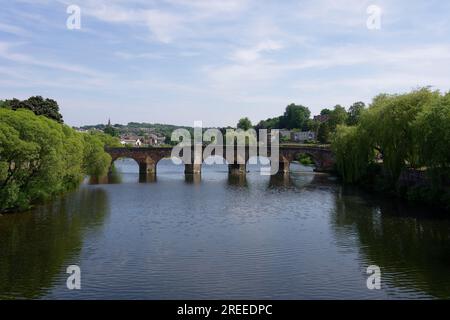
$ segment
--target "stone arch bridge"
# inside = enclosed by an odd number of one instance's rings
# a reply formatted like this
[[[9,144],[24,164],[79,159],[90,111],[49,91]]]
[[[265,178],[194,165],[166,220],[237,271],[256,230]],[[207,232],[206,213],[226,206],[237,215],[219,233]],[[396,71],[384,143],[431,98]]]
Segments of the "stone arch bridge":
[[[314,163],[316,172],[329,172],[334,171],[335,159],[329,146],[299,145],[291,146],[279,145],[279,172],[289,173],[289,167],[290,163],[297,159],[299,155],[304,154],[310,156]],[[128,148],[123,147],[121,148],[106,148],[105,151],[112,157],[111,169],[115,160],[122,158],[130,158],[135,160],[139,164],[139,174],[156,174],[157,163],[162,159],[171,158],[173,147]],[[221,155],[227,160],[230,174],[245,174],[248,161],[251,156],[266,156],[271,160],[271,151],[270,147],[265,154],[257,150],[256,154],[251,154],[247,146],[245,153],[245,158],[238,158],[242,152],[239,153],[236,146],[233,155],[232,161],[227,156],[226,146],[216,146],[208,156],[220,155],[214,151],[222,149]],[[185,164],[185,174],[201,174],[201,165],[198,160],[196,165],[193,160],[190,164]],[[206,159],[204,153],[206,146],[202,146],[202,164]],[[191,155],[195,154],[193,145],[191,148]],[[180,152],[182,157],[183,151]]]

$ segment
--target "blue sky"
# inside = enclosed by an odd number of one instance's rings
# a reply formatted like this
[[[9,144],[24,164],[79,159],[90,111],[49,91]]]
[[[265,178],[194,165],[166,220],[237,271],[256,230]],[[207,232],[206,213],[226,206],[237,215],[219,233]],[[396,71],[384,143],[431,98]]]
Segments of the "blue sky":
[[[205,126],[235,125],[240,117],[247,116],[254,122],[281,114],[287,104],[294,102],[308,106],[315,115],[323,108],[340,104],[347,106],[356,101],[370,102],[373,96],[381,92],[393,93],[406,91],[419,86],[430,86],[447,92],[450,87],[450,1],[417,1],[396,0],[386,1],[344,0],[271,1],[257,0],[60,0],[0,0],[0,99],[38,95],[53,98],[59,102],[66,122],[72,125],[103,123],[110,117],[113,123],[138,121],[193,125],[194,120],[202,120]],[[71,3],[81,7],[81,30],[70,30],[66,28],[67,8]],[[369,16],[366,10],[372,4],[382,9],[380,30],[369,30],[365,24]]]

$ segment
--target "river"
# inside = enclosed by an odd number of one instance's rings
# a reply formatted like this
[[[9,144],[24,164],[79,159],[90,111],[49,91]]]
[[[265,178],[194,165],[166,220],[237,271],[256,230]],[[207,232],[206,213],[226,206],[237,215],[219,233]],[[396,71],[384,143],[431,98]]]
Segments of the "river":
[[[117,161],[118,180],[113,183],[84,184],[77,190],[46,205],[39,206],[28,212],[0,216],[0,299],[30,298],[38,299],[405,299],[450,298],[450,218],[432,209],[413,206],[341,186],[333,176],[312,173],[311,168],[292,163],[290,176],[260,176],[257,166],[250,166],[246,178],[230,178],[224,165],[203,166],[201,180],[195,178],[185,179],[182,167],[165,160],[158,165],[157,180],[140,184],[137,165],[131,160]],[[66,267],[77,264],[81,270],[81,290],[68,290]],[[381,273],[381,290],[369,290],[366,283],[368,276],[366,270],[369,265],[379,266]]]

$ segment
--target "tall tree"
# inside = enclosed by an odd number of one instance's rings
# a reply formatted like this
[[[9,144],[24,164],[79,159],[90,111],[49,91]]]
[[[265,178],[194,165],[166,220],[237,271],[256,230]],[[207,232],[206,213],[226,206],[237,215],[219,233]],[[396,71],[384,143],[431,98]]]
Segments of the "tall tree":
[[[343,125],[346,123],[348,115],[345,109],[345,108],[340,105],[336,105],[331,113],[330,112],[329,119],[329,123],[330,129],[333,133],[335,131],[338,125]]]
[[[362,112],[365,110],[365,103],[360,101],[359,102],[355,102],[351,107],[350,105],[348,112],[347,125],[352,126],[356,125],[359,123]]]
[[[329,109],[327,108],[325,108],[321,110],[320,115],[330,115],[332,111]]]
[[[245,117],[240,119],[237,125],[237,128],[240,129],[245,130],[245,131],[250,129],[251,127],[252,129],[252,124],[248,117]]]
[[[58,122],[63,123],[63,118],[60,112],[58,104],[55,100],[51,99],[45,99],[40,96],[34,96],[22,101],[17,99],[7,100],[5,102],[7,108],[14,110],[22,109],[26,109],[30,110],[37,115],[41,115],[45,116],[50,119],[54,120]]]
[[[328,122],[324,122],[320,124],[318,129],[317,138],[320,143],[329,143],[330,137],[330,126]]]
[[[290,104],[286,108],[282,121],[282,127],[289,129],[307,129],[307,125],[311,114],[310,110],[306,107],[301,105]]]

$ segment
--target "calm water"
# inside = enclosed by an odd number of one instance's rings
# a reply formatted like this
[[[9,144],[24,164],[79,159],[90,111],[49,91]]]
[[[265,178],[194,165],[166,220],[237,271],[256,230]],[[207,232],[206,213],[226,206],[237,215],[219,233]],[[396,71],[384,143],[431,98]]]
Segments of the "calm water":
[[[409,208],[390,200],[384,200],[340,186],[331,176],[313,174],[308,168],[292,164],[290,177],[274,177],[260,176],[257,167],[251,166],[246,179],[230,179],[225,166],[204,166],[201,180],[184,178],[183,167],[172,165],[169,160],[158,164],[158,180],[140,184],[136,166],[131,160],[118,162],[120,184],[85,184],[77,191],[49,205],[40,207],[30,212],[0,217],[0,298],[71,299],[179,299],[227,298],[244,299],[311,299],[450,298],[450,218],[430,217],[432,209]],[[377,264],[382,270],[382,289],[371,291],[366,288],[366,267]],[[79,265],[82,273],[80,291],[69,291],[66,287],[66,267],[73,264]]]

